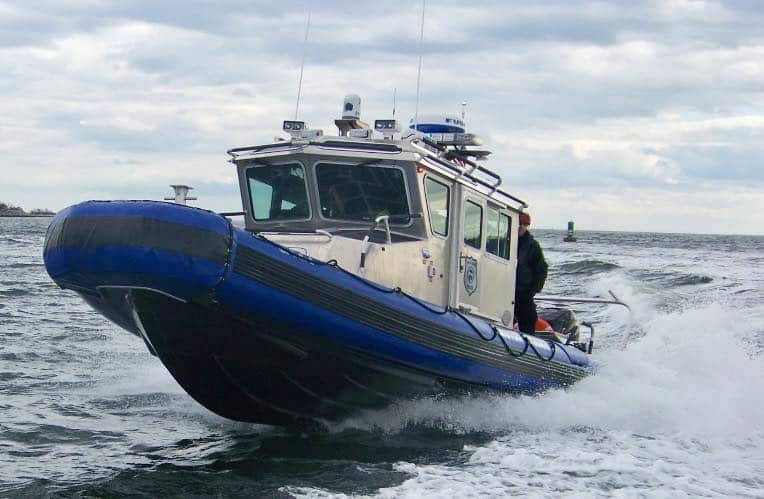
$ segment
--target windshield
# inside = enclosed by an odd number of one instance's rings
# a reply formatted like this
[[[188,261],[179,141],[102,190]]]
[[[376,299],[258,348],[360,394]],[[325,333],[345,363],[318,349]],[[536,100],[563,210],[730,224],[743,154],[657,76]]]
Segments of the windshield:
[[[265,165],[252,167],[247,170],[247,176],[253,217],[258,221],[264,221],[294,219],[306,219],[310,216],[304,169],[301,164],[286,164],[273,166]]]
[[[354,165],[322,163],[316,166],[321,214],[324,218],[371,221],[382,215],[389,215],[391,223],[408,223],[410,214],[403,171],[397,168],[366,165]]]

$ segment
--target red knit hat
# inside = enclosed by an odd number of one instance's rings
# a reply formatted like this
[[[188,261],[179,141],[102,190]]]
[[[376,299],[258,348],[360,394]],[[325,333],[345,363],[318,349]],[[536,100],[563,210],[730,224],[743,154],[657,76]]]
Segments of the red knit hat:
[[[522,225],[530,225],[531,223],[531,218],[529,214],[525,212],[521,212],[519,215],[519,223]]]

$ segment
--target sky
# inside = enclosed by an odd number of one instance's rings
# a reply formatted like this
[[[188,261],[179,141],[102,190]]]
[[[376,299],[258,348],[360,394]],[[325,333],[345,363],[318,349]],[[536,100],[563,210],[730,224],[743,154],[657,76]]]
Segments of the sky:
[[[368,122],[396,115],[405,124],[415,112],[461,114],[463,101],[468,130],[478,134],[493,153],[485,163],[504,177],[504,189],[529,203],[535,227],[564,229],[571,219],[578,229],[764,235],[764,2],[667,0],[622,2],[526,1],[426,1],[422,50],[419,45],[422,2],[412,1],[260,1],[201,1],[0,0],[0,201],[27,208],[58,209],[87,199],[161,199],[172,194],[169,184],[191,184],[198,206],[218,211],[241,210],[235,171],[225,150],[235,147],[271,142],[280,132],[282,120],[295,118],[301,60],[304,64],[298,118],[333,135],[345,94],[360,94],[362,119]],[[422,54],[420,97],[417,107],[417,69]],[[309,11],[308,44],[303,44]]]

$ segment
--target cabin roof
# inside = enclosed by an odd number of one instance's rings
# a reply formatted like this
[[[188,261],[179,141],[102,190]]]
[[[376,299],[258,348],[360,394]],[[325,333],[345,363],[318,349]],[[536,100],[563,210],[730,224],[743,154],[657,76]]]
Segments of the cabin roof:
[[[498,202],[521,211],[528,206],[525,202],[500,188],[502,179],[496,172],[468,158],[459,156],[421,135],[417,135],[397,140],[368,139],[340,136],[318,136],[308,139],[294,138],[273,143],[235,148],[228,151],[232,163],[239,164],[266,157],[290,156],[298,153],[320,155],[345,156],[355,159],[365,158],[382,160],[391,159],[402,161],[415,161],[429,169],[469,187]]]

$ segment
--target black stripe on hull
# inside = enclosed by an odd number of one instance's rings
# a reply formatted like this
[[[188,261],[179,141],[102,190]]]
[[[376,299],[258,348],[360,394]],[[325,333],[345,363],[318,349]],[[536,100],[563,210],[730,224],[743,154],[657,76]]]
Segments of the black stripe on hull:
[[[101,247],[137,247],[180,254],[205,260],[222,265],[226,263],[231,237],[216,232],[188,225],[135,216],[68,216],[51,226],[46,236],[44,255],[59,249],[79,248],[83,251],[89,251]]]
[[[430,321],[406,313],[382,304],[375,300],[331,284],[322,279],[301,271],[240,244],[234,263],[234,272],[360,323],[372,327],[416,344],[490,366],[562,385],[570,384],[586,376],[588,371],[580,367],[553,361],[544,361],[529,350],[523,357],[512,357],[498,341],[488,342],[476,337],[469,337]]]
[[[444,380],[427,373],[331,346],[324,342],[317,344],[301,331],[285,331],[283,326],[266,322],[251,316],[243,318],[221,307],[187,303],[147,290],[130,290],[128,300],[134,306],[148,340],[166,367],[186,392],[208,409],[224,417],[240,421],[292,426],[313,420],[338,420],[364,409],[378,409],[386,407],[391,401],[447,392],[456,394],[466,392],[470,387],[453,380]]]

